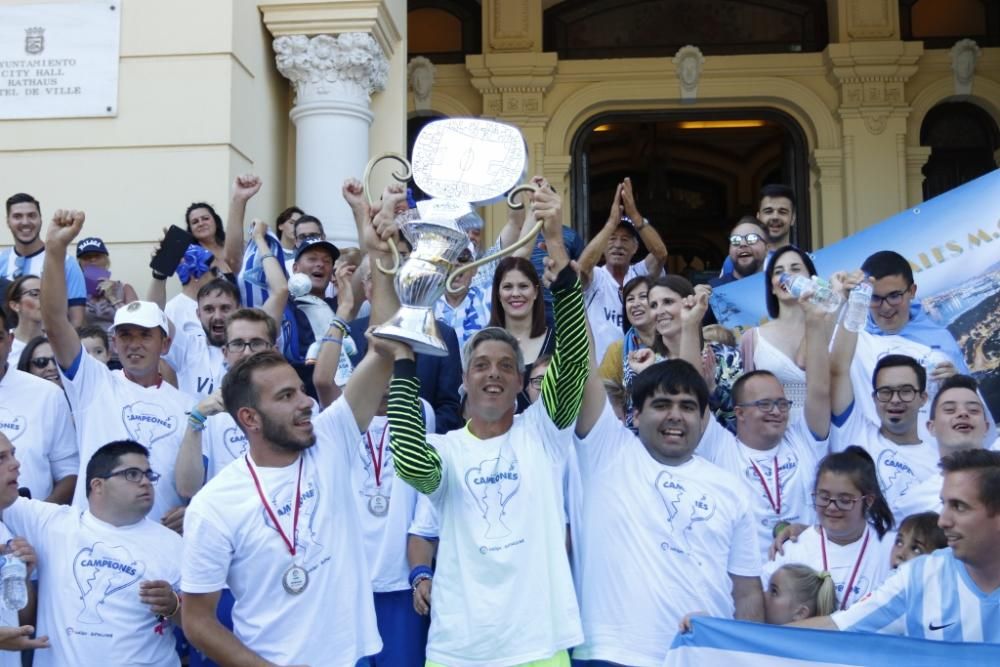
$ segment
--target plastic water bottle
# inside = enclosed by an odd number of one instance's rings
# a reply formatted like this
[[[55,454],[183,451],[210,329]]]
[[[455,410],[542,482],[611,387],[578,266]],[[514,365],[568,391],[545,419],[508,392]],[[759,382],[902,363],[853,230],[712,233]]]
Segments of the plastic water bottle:
[[[926,392],[928,396],[928,404],[938,392],[939,382],[931,379],[932,374],[939,362],[947,358],[941,351],[940,345],[932,345],[929,353],[921,360],[921,364],[925,368],[927,380],[926,381]]]
[[[3,603],[5,608],[9,610],[21,610],[27,605],[27,593],[26,580],[27,570],[24,561],[13,555],[0,556],[2,563],[0,567],[0,580],[2,587]]]
[[[848,304],[843,319],[843,325],[846,330],[853,332],[859,332],[865,325],[872,297],[872,287],[870,283],[866,281],[859,284],[851,291],[848,300]]]
[[[837,294],[827,282],[817,277],[811,279],[804,276],[784,273],[779,280],[781,286],[793,296],[798,298],[807,291],[811,292],[810,302],[818,305],[829,312],[834,312],[839,308],[843,301],[839,294]]]

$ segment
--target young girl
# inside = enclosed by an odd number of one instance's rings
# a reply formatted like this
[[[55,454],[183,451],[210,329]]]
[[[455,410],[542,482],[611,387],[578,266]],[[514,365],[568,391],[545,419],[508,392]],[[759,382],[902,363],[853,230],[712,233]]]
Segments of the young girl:
[[[879,486],[873,461],[865,450],[852,445],[843,452],[829,455],[822,460],[818,468],[813,497],[819,524],[805,530],[796,543],[785,544],[784,553],[764,566],[762,577],[765,583],[782,564],[798,563],[830,573],[834,581],[839,609],[846,609],[879,587],[890,572],[890,555],[896,537],[892,531],[893,517]]]
[[[947,539],[943,531],[938,525],[939,514],[933,512],[924,512],[908,516],[900,524],[891,554],[891,568],[896,569],[904,562],[947,546]]]
[[[837,609],[837,603],[834,582],[829,572],[818,572],[805,565],[797,564],[787,564],[778,568],[771,576],[770,581],[764,595],[765,622],[769,624],[784,624],[816,616],[825,616]]]

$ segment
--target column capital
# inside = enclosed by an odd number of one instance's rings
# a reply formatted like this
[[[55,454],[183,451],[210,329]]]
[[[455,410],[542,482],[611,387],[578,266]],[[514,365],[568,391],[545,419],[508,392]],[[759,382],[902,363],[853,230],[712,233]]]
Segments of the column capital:
[[[296,86],[296,106],[311,102],[336,101],[350,101],[367,108],[372,93],[384,90],[387,81],[389,65],[386,55],[373,37],[367,33],[353,32],[333,36],[324,34],[311,37],[304,35],[285,35],[275,38],[273,44],[277,69]]]
[[[400,32],[383,0],[272,0],[259,5],[263,22],[274,37],[301,35],[335,34],[351,32],[370,33],[387,57],[391,57],[401,38]]]

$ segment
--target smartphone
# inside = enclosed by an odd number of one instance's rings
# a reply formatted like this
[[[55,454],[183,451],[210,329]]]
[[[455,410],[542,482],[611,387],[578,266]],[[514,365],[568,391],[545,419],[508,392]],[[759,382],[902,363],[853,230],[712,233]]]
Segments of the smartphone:
[[[154,271],[169,277],[174,274],[190,244],[195,243],[194,237],[186,230],[173,224],[168,230],[161,244],[159,249],[150,262],[150,268]]]

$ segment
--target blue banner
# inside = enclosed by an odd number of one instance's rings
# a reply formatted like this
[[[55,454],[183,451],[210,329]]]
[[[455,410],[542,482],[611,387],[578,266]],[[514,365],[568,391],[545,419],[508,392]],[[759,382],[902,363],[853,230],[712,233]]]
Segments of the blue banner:
[[[1000,418],[1000,169],[994,171],[816,252],[813,256],[819,275],[827,277],[835,271],[857,269],[871,253],[889,248],[905,256],[912,266],[919,299],[927,313],[938,323],[947,328],[961,348],[967,365],[981,385],[981,391],[995,418]],[[763,272],[717,288],[710,299],[719,322],[730,328],[740,329],[754,326],[767,319]]]
[[[1000,664],[1000,645],[980,643],[959,643],[906,638],[897,636],[793,628],[695,616],[692,620],[692,632],[676,635],[663,667],[702,667],[706,665],[723,665],[730,667],[803,667],[810,665],[854,667],[897,667],[904,662],[907,667],[968,667]]]

